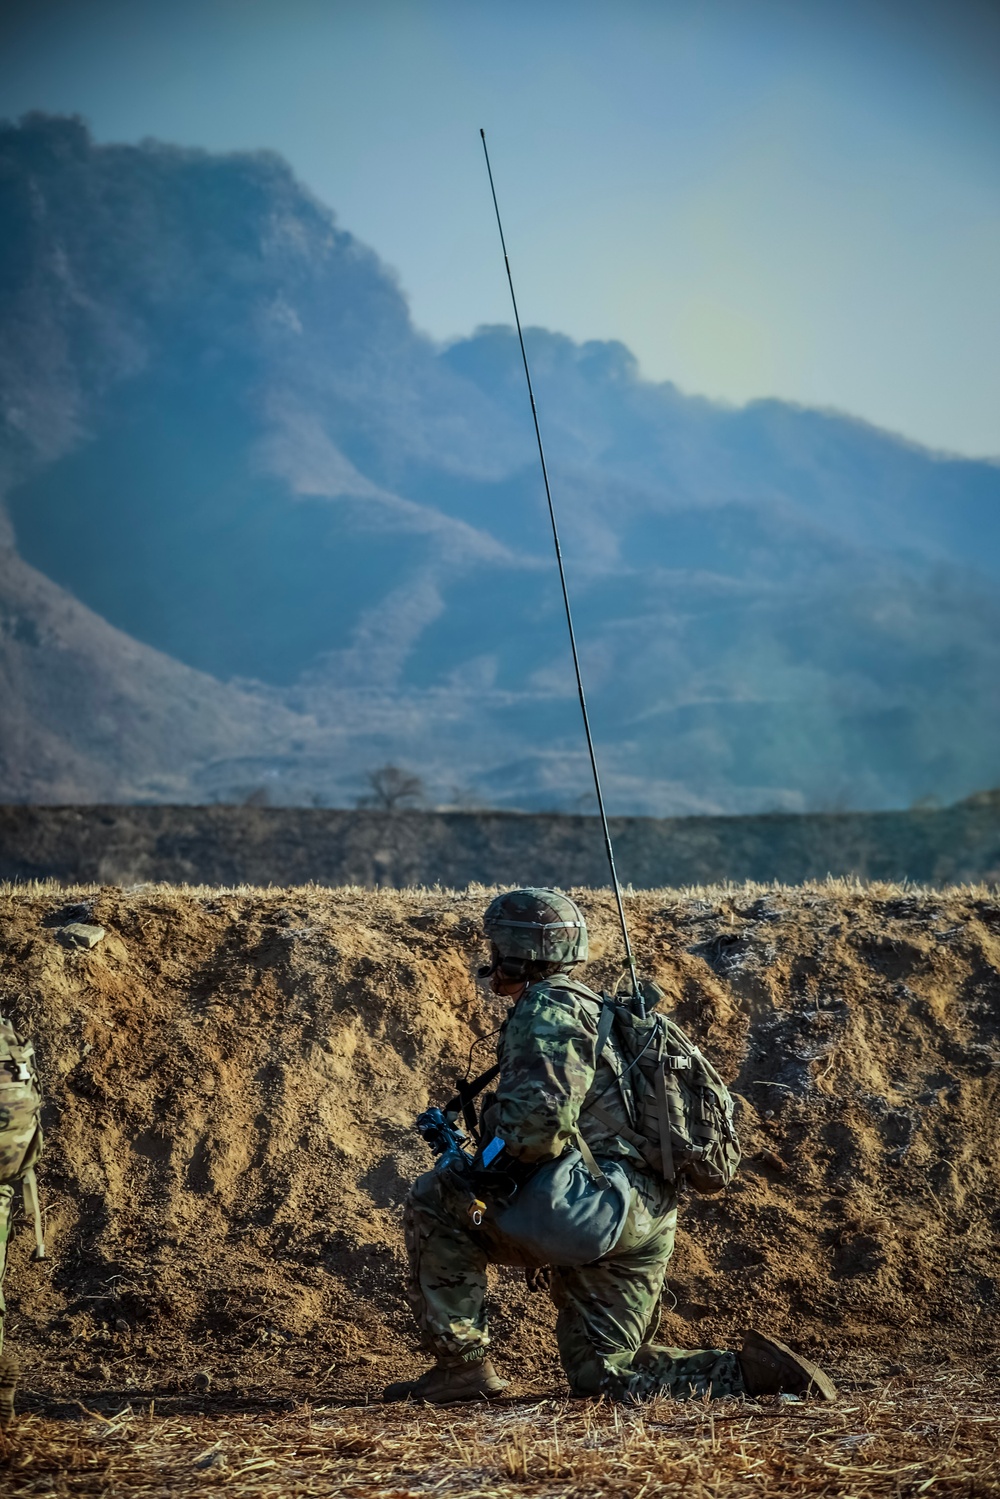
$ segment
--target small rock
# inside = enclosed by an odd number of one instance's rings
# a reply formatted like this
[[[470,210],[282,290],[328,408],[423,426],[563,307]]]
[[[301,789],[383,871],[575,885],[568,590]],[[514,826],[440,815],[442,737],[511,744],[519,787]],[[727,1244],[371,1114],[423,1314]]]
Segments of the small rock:
[[[211,1450],[194,1461],[194,1469],[203,1471],[212,1468],[223,1470],[228,1467],[228,1458],[222,1450]]]
[[[83,922],[71,922],[57,930],[57,938],[64,946],[76,948],[91,949],[104,939],[106,932],[102,926]]]
[[[789,1164],[774,1152],[766,1149],[758,1152],[752,1157],[753,1160],[769,1167],[780,1173],[785,1173],[789,1171]]]
[[[131,1330],[131,1324],[124,1318],[120,1317],[115,1320],[114,1326],[115,1331],[121,1334],[128,1334]]]

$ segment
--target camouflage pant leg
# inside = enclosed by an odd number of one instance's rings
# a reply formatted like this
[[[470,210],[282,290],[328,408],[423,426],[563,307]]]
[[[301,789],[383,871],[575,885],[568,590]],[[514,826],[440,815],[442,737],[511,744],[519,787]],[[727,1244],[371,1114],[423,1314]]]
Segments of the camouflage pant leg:
[[[0,1354],[3,1349],[6,1306],[3,1291],[3,1283],[7,1261],[7,1249],[11,1231],[15,1192],[11,1185],[0,1185]]]
[[[658,1180],[628,1167],[633,1186],[631,1207],[623,1233],[613,1252],[590,1266],[555,1271],[552,1295],[558,1310],[557,1335],[561,1360],[574,1395],[606,1394],[618,1400],[644,1399],[659,1393],[685,1399],[690,1395],[739,1393],[743,1387],[735,1354],[719,1350],[688,1350],[652,1347],[636,1366],[632,1361],[637,1349],[655,1336],[659,1305],[676,1230],[676,1209],[672,1191]]]
[[[462,1353],[473,1347],[485,1347],[490,1341],[485,1309],[487,1263],[533,1266],[538,1264],[494,1228],[488,1219],[475,1233],[470,1230],[466,1196],[439,1171],[431,1171],[417,1179],[408,1195],[405,1214],[405,1231],[409,1263],[408,1298],[420,1330],[423,1346],[434,1355]]]
[[[485,1312],[487,1250],[466,1230],[456,1192],[450,1190],[441,1173],[431,1170],[416,1180],[407,1197],[404,1221],[409,1267],[407,1295],[421,1334],[423,1348],[436,1355],[460,1353],[490,1342]]]
[[[405,1213],[405,1234],[409,1262],[408,1299],[417,1321],[423,1346],[434,1354],[462,1352],[489,1342],[484,1306],[486,1290],[486,1254],[465,1230],[442,1189],[441,1174],[431,1171],[417,1179],[408,1195]]]

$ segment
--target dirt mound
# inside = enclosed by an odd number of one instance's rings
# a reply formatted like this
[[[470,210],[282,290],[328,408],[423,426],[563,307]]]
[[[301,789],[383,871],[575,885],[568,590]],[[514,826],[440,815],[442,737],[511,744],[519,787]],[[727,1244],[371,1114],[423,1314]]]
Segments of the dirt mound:
[[[212,1388],[349,1395],[376,1387],[419,1362],[401,1291],[401,1204],[410,1180],[430,1163],[411,1120],[468,1062],[487,1058],[500,1010],[474,988],[483,891],[217,890],[145,886],[131,891],[9,887],[0,896],[0,1007],[36,1038],[47,1086],[50,1144],[43,1175],[51,1263],[31,1266],[29,1233],[18,1233],[9,1281],[12,1337],[28,1354],[30,1386],[58,1394],[112,1386],[124,1393]],[[726,1344],[749,1319],[815,1349],[980,1350],[996,1335],[1000,1161],[1000,900],[986,889],[939,892],[829,885],[646,893],[628,900],[641,966],[667,988],[668,1002],[736,1083],[747,1165],[721,1200],[686,1198],[662,1336],[681,1345]],[[530,1387],[558,1386],[549,1306],[501,1270],[494,1327],[511,1371]],[[608,892],[578,892],[593,927],[592,983],[616,977],[615,913]],[[108,935],[89,952],[63,946],[58,928],[76,918],[100,922]]]

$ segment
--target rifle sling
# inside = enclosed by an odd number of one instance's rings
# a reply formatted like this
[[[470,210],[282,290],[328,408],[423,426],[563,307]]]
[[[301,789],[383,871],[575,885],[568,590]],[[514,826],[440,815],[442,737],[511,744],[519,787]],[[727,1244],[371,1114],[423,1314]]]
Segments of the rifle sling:
[[[32,1218],[36,1243],[35,1260],[42,1260],[46,1258],[41,1215],[35,1170],[33,1166],[23,1174],[22,1181],[23,1202],[26,1211]]]
[[[476,1113],[472,1106],[475,1099],[499,1074],[501,1067],[498,1063],[469,1082],[458,1080],[459,1092],[444,1105],[443,1113],[454,1116],[461,1112],[466,1123],[474,1131],[476,1127]]]

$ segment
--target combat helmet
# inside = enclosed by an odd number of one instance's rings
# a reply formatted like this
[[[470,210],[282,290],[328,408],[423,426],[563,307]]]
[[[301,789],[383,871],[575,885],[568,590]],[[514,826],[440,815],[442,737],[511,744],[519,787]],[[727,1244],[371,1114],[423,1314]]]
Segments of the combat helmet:
[[[495,898],[487,908],[483,921],[484,931],[493,948],[493,965],[485,972],[493,972],[499,967],[513,976],[529,962],[566,966],[586,961],[588,954],[588,937],[584,916],[574,901],[561,892],[546,888],[524,888],[507,892]]]

